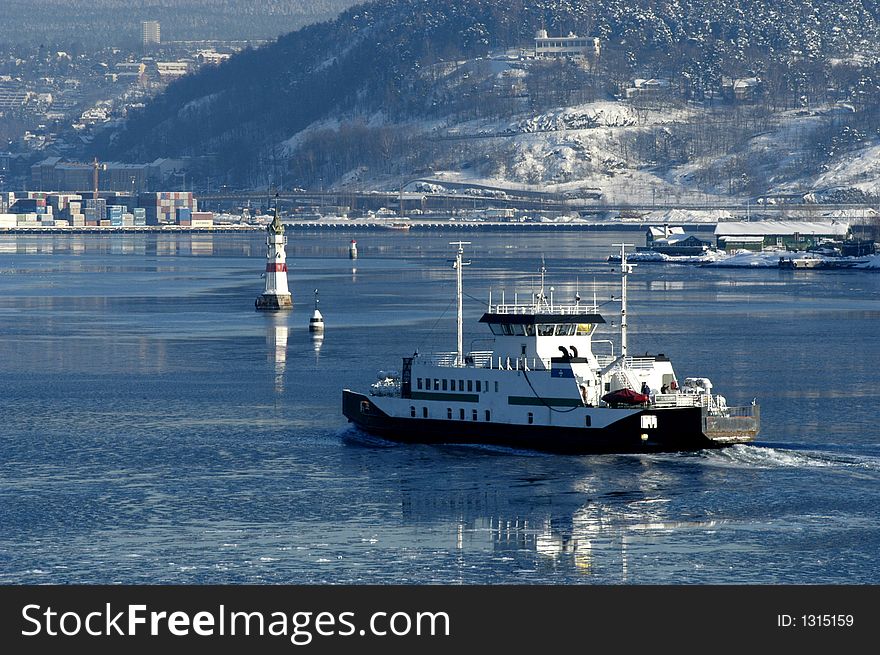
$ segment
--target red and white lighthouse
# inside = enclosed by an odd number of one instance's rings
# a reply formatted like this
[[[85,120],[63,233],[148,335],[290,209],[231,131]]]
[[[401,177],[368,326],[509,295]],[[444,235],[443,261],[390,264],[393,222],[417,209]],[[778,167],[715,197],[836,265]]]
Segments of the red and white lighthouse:
[[[265,292],[255,300],[256,310],[283,310],[292,308],[292,298],[288,288],[284,228],[279,216],[277,198],[274,219],[267,227],[267,261],[265,271]]]

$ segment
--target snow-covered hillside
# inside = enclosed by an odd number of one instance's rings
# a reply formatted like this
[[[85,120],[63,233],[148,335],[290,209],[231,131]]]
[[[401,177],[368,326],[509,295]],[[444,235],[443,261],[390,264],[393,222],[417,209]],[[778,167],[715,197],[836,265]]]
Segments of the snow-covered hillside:
[[[408,121],[405,125],[388,124],[381,115],[357,119],[362,124],[404,130],[418,143],[430,143],[435,155],[429,166],[414,170],[401,167],[393,174],[373,174],[368,167],[359,167],[340,177],[335,186],[393,190],[413,187],[414,180],[557,193],[574,199],[598,190],[609,204],[650,204],[660,207],[684,203],[743,202],[754,194],[749,183],[766,188],[768,193],[807,195],[834,189],[855,189],[870,195],[880,193],[880,144],[871,144],[841,154],[818,172],[804,163],[812,146],[811,136],[833,119],[834,107],[787,111],[763,117],[760,130],[721,153],[713,145],[683,161],[644,156],[647,142],[662,153],[662,143],[690,135],[732,128],[722,122],[732,120],[714,109],[695,104],[667,103],[639,107],[626,100],[583,103],[533,115],[523,112],[505,121],[476,120],[454,123]],[[284,142],[285,152],[294,152],[305,135],[342,129],[346,120],[323,120]]]

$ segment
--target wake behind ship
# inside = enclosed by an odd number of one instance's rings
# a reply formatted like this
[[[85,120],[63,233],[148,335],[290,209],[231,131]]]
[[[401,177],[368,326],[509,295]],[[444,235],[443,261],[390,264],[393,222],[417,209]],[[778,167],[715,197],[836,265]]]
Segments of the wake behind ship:
[[[760,411],[756,403],[740,407],[729,407],[724,397],[714,393],[709,379],[691,376],[680,382],[669,359],[661,354],[632,357],[627,351],[626,277],[632,271],[621,245],[622,294],[619,352],[594,353],[594,335],[606,321],[594,305],[556,303],[545,295],[543,266],[541,288],[526,304],[491,304],[481,318],[494,336],[493,350],[464,352],[462,345],[462,242],[455,262],[458,285],[458,351],[403,357],[400,373],[383,374],[367,395],[343,389],[343,414],[362,430],[390,440],[418,443],[486,444],[560,453],[621,453],[699,450],[752,441],[758,432]]]

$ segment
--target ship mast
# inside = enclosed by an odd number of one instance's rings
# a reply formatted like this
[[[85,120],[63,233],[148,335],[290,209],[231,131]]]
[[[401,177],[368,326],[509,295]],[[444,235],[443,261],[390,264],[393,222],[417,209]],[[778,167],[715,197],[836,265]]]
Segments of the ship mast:
[[[621,243],[612,245],[621,247],[621,290],[620,337],[621,355],[627,357],[627,331],[628,327],[627,314],[627,274],[632,272],[632,265],[628,264],[626,260],[626,247],[634,245],[632,244]]]
[[[460,242],[451,242],[450,245],[457,245],[458,247],[453,267],[456,269],[457,277],[457,352],[455,366],[460,367],[464,365],[463,342],[463,299],[462,276],[462,267],[470,264],[462,261],[463,249],[463,245],[470,245],[470,242]]]

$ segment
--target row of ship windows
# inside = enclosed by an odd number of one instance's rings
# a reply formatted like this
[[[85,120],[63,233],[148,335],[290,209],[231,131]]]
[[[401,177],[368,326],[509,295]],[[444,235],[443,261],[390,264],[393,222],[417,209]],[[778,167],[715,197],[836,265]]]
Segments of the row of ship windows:
[[[422,390],[447,391],[488,392],[490,388],[488,381],[472,380],[438,379],[424,378],[417,378],[417,389]],[[499,381],[494,381],[494,391],[499,393]]]
[[[466,412],[465,408],[458,408],[458,420],[465,420]],[[479,411],[474,408],[471,413],[471,421],[479,421]],[[534,416],[533,412],[528,412],[527,419],[528,424],[534,424]],[[429,412],[427,407],[422,407],[422,418],[429,418]],[[417,410],[415,406],[410,406],[410,413],[411,417],[415,418],[417,414]],[[491,422],[491,417],[490,410],[485,410],[484,414],[486,422]],[[452,408],[447,408],[447,419],[452,420],[454,415]],[[585,417],[585,423],[586,427],[591,427],[591,418],[589,415]]]
[[[497,336],[585,336],[590,334],[593,328],[593,324],[582,324],[566,323],[563,324],[489,324],[491,331]]]
[[[465,420],[466,412],[465,408],[459,408],[458,413],[458,420]],[[472,421],[479,421],[479,411],[473,408],[471,415]],[[429,412],[427,407],[422,407],[422,418],[429,418]],[[485,421],[491,421],[491,413],[488,409],[484,411]],[[453,408],[447,408],[447,419],[453,419]],[[416,418],[416,407],[411,405],[410,410],[411,417]]]

